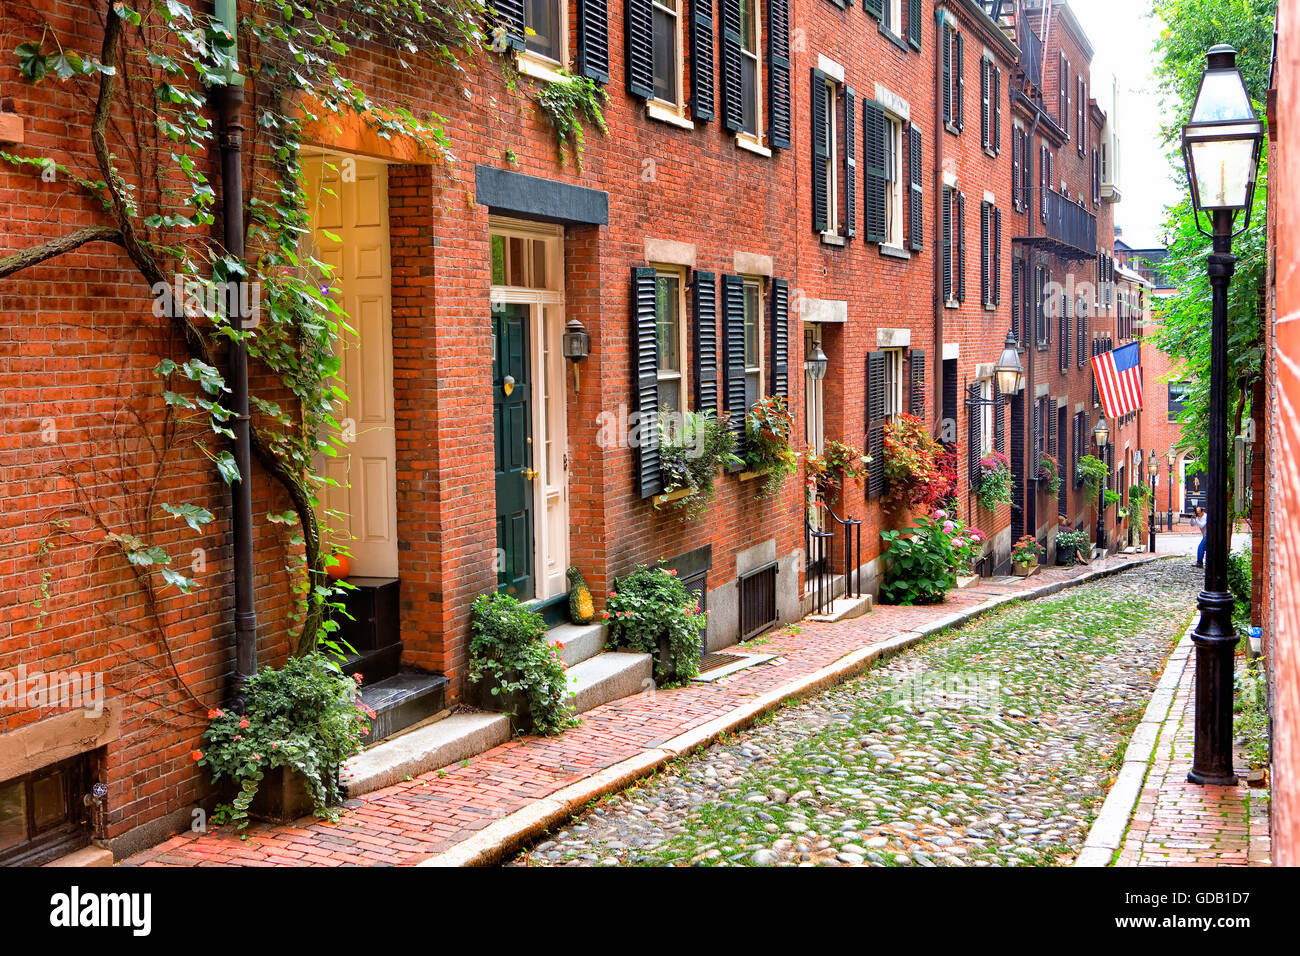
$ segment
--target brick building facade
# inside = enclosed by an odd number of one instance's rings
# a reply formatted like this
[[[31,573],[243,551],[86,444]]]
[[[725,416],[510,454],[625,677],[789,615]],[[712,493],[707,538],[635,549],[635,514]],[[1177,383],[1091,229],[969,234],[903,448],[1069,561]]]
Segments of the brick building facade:
[[[765,497],[762,476],[724,472],[703,519],[684,521],[667,500],[654,429],[636,429],[637,418],[668,409],[724,412],[737,431],[753,402],[776,394],[789,401],[797,450],[835,438],[874,452],[869,477],[830,504],[837,518],[862,520],[862,561],[869,590],[881,575],[879,532],[900,522],[882,506],[881,427],[908,410],[959,451],[958,509],[987,535],[982,573],[1003,572],[1020,533],[1053,543],[1058,513],[1087,528],[1096,523],[1071,470],[1098,417],[1087,360],[1101,341],[1118,345],[1139,326],[1117,319],[1112,292],[1112,206],[1101,186],[1099,149],[1107,120],[1088,94],[1090,46],[1066,4],[915,0],[632,3],[626,8],[557,0],[549,5],[500,4],[506,53],[487,56],[471,82],[374,44],[352,52],[347,70],[379,104],[443,116],[456,161],[449,166],[353,121],[310,125],[306,174],[316,256],[331,263],[357,334],[343,336],[344,417],[358,425],[355,450],[325,470],[339,481],[322,506],[347,514],[338,535],[352,539],[351,573],[407,673],[422,675],[434,710],[463,701],[471,601],[499,587],[537,605],[551,622],[565,616],[568,567],[577,566],[598,599],[636,565],[665,561],[698,589],[710,613],[707,648],[720,648],[808,610],[803,470]],[[30,781],[59,760],[108,788],[93,833],[123,852],[183,825],[210,790],[188,759],[209,708],[223,701],[231,668],[229,505],[202,455],[186,445],[168,459],[164,485],[207,502],[214,515],[196,593],[143,598],[127,565],[99,560],[94,535],[50,549],[50,517],[83,501],[74,470],[109,507],[108,525],[174,535],[153,516],[125,514],[142,478],[121,462],[123,410],[159,404],[152,368],[176,346],[149,318],[151,300],[114,245],[92,244],[0,282],[0,379],[7,420],[0,448],[0,524],[7,603],[0,625],[0,669],[72,667],[104,675],[110,703],[92,732],[50,706],[0,711],[0,781]],[[84,97],[65,83],[28,84],[7,59],[0,67],[7,148],[88,163]],[[259,658],[277,663],[289,652],[293,543],[267,516],[288,506],[255,469]],[[6,237],[5,252],[97,220],[95,206],[8,164],[0,168],[0,210],[23,231]],[[608,91],[605,136],[589,126],[581,161],[558,162],[555,132],[533,97],[565,71],[592,78]],[[30,32],[48,23],[75,48],[97,49],[104,23],[69,1],[39,0],[23,13]],[[1012,502],[989,512],[974,497],[981,456],[1004,450],[1016,468]],[[992,372],[1009,329],[1020,343],[1027,381],[1018,395],[998,395]],[[1109,461],[1128,477],[1139,441],[1137,420],[1110,423]],[[1038,492],[1039,453],[1056,454],[1065,477],[1058,500]],[[591,349],[575,370],[562,350],[578,324]],[[829,371],[822,381],[805,373],[805,345],[825,350]],[[163,424],[142,413],[139,439],[164,435]]]

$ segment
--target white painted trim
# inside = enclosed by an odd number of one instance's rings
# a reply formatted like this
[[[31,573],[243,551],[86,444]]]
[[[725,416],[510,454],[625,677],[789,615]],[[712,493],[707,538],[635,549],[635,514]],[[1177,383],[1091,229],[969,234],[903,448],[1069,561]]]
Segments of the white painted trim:
[[[894,93],[878,81],[875,85],[875,99],[885,110],[904,122],[910,122],[910,105],[908,101]]]
[[[960,343],[954,342],[944,342],[942,348],[942,360],[957,360],[960,356]]]
[[[655,101],[649,101],[646,106],[646,113],[649,118],[672,125],[685,130],[693,130],[695,127],[693,122],[682,115],[678,108],[668,104]]]
[[[954,172],[946,171],[943,174],[943,184],[951,188],[956,188],[958,180],[957,176]]]
[[[769,158],[773,155],[770,149],[762,145],[751,137],[746,134],[737,134],[735,139],[737,147],[741,148],[761,156]]]
[[[843,66],[838,63],[819,53],[817,68],[841,85],[845,84],[845,71]]]

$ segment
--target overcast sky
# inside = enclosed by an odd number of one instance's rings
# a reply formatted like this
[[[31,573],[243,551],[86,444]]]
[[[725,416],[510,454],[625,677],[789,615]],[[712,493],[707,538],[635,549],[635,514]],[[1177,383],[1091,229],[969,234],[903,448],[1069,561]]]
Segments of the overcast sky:
[[[1153,45],[1164,26],[1150,15],[1150,0],[1069,0],[1070,5],[1089,37],[1095,53],[1091,69],[1094,94],[1106,109],[1110,75],[1117,77],[1120,101],[1118,108],[1121,149],[1120,180],[1122,199],[1115,210],[1115,224],[1123,229],[1123,239],[1131,246],[1140,248],[1161,245],[1165,207],[1177,201],[1186,187],[1185,180],[1174,181],[1158,132],[1162,120],[1160,99],[1152,73]]]

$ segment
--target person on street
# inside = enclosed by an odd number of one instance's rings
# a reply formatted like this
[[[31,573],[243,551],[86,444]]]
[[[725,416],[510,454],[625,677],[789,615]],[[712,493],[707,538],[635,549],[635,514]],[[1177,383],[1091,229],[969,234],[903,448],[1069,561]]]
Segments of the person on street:
[[[1192,522],[1193,526],[1199,529],[1201,538],[1197,548],[1197,554],[1196,567],[1203,567],[1206,548],[1206,532],[1208,520],[1208,515],[1203,507],[1197,505]]]

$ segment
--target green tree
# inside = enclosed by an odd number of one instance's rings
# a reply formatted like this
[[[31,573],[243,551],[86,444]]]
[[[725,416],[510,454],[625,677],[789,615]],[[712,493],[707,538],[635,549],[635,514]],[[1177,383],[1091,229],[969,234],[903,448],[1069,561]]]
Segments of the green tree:
[[[1238,51],[1238,64],[1258,115],[1264,120],[1263,104],[1269,80],[1276,0],[1152,0],[1152,11],[1167,25],[1156,45],[1155,74],[1165,98],[1167,124],[1163,131],[1175,177],[1185,179],[1179,144],[1180,127],[1189,116],[1204,66],[1205,52],[1217,43],[1227,43]],[[1207,461],[1209,429],[1208,411],[1211,352],[1211,297],[1206,264],[1212,241],[1199,231],[1188,198],[1166,211],[1166,240],[1171,254],[1162,268],[1177,292],[1171,297],[1157,301],[1154,308],[1160,323],[1154,344],[1181,364],[1188,391],[1179,421],[1182,434],[1180,446],[1194,451],[1199,462]],[[1261,373],[1262,355],[1261,287],[1265,279],[1267,164],[1262,160],[1249,228],[1235,240],[1233,250],[1239,259],[1228,297],[1228,349],[1230,426],[1237,434],[1250,413],[1250,394]]]

